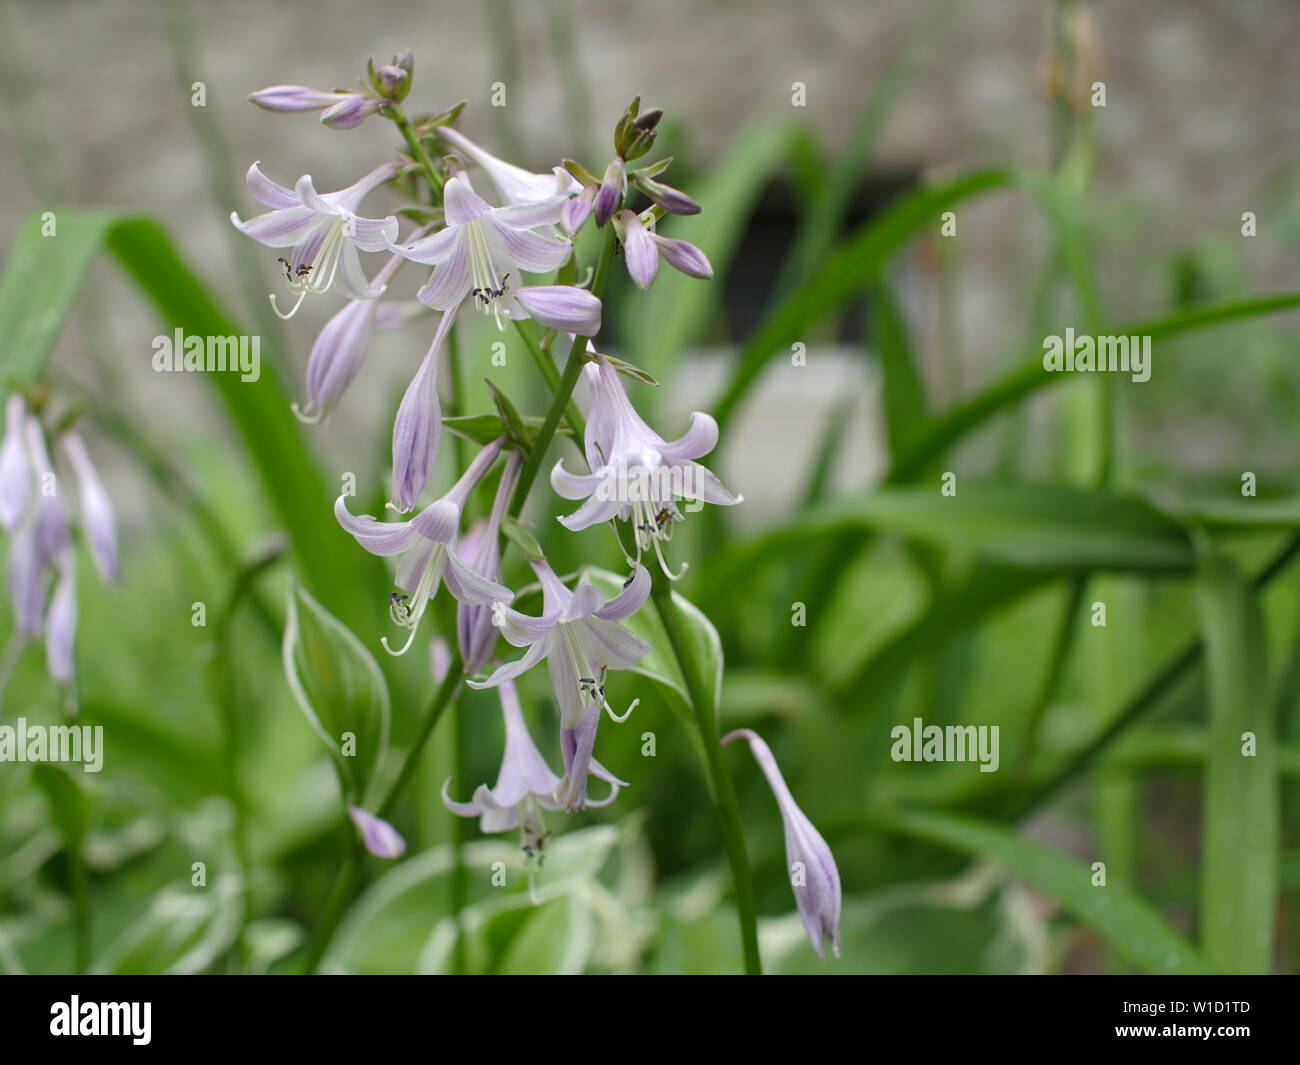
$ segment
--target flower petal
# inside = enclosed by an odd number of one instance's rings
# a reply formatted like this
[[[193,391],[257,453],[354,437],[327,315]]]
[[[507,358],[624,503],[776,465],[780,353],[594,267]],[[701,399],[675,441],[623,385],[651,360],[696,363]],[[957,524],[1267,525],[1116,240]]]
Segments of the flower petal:
[[[659,263],[659,255],[655,244],[643,227],[638,216],[630,210],[623,210],[618,216],[623,224],[623,244],[625,261],[629,275],[638,286],[644,289],[648,288],[656,276]]]
[[[551,470],[550,478],[553,489],[564,498],[572,500],[585,499],[597,490],[603,479],[602,475],[595,473],[581,475],[570,473],[564,466],[563,460],[559,459]]]
[[[475,193],[464,177],[452,177],[444,186],[444,209],[446,222],[449,227],[458,226],[492,212],[492,207]]]
[[[583,645],[592,655],[594,662],[615,669],[625,669],[637,663],[649,653],[650,645],[617,623],[590,617],[574,624],[581,626],[580,635]]]
[[[293,190],[281,185],[265,176],[261,170],[259,161],[255,161],[249,168],[246,175],[246,183],[251,195],[262,204],[273,209],[285,209],[302,206]]]
[[[527,311],[529,316],[548,328],[581,336],[594,336],[600,331],[602,308],[600,299],[588,291],[572,286],[556,285],[552,286],[527,286],[517,289],[514,294],[520,305]]]
[[[490,246],[493,261],[514,263],[523,270],[534,273],[546,273],[556,269],[566,261],[572,252],[571,243],[566,239],[551,237],[526,229],[519,229],[499,222],[491,215],[478,221]]]
[[[484,681],[465,680],[468,686],[477,690],[496,686],[506,681],[512,680],[525,673],[545,658],[549,649],[549,639],[532,645],[519,659],[499,667]]]
[[[663,456],[673,461],[692,460],[707,454],[717,446],[719,432],[716,420],[707,413],[697,411],[692,414],[692,421],[689,430],[681,437],[674,441],[663,443],[659,449]]]
[[[690,277],[706,280],[713,278],[713,270],[707,256],[696,246],[685,241],[661,237],[656,234],[649,235],[660,256],[674,268]]]
[[[505,602],[513,598],[513,593],[507,588],[490,578],[479,573],[462,560],[453,548],[448,548],[447,567],[444,577],[448,589],[457,601],[469,605],[487,605],[500,601]]]
[[[630,582],[626,583],[621,591],[595,612],[595,617],[612,622],[620,621],[636,613],[644,603],[651,590],[651,578],[647,568],[638,564],[632,575]]]
[[[265,245],[276,248],[294,247],[309,239],[314,231],[324,227],[320,216],[309,207],[299,206],[267,212],[246,221],[241,220],[236,212],[231,212],[231,222],[244,234]]]
[[[392,556],[404,552],[420,540],[420,536],[411,526],[411,522],[379,522],[369,515],[353,516],[347,508],[346,496],[340,495],[334,504],[334,513],[340,525],[369,553],[380,556]]]

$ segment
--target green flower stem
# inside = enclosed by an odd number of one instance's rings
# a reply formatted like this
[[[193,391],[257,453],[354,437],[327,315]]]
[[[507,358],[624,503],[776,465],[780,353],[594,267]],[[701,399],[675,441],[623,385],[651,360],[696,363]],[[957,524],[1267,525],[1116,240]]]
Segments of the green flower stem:
[[[509,506],[510,516],[517,517],[521,511],[544,460],[546,452],[570,401],[585,361],[586,344],[590,338],[579,336],[574,340],[547,413],[526,459]],[[614,254],[616,239],[611,223],[605,227],[603,241],[591,288],[592,294],[598,297],[602,295]]]
[[[412,157],[420,167],[425,177],[440,201],[444,184],[443,180],[416,136],[408,118],[398,106],[389,104],[381,112],[394,122],[406,142]]]
[[[314,942],[308,954],[302,971],[308,974],[315,973],[331,942],[345,911],[353,896],[359,879],[361,862],[361,844],[352,831],[352,841],[347,850],[344,861],[330,895]],[[353,827],[349,824],[347,829],[351,832]]]
[[[550,355],[541,347],[532,331],[521,320],[515,320],[514,325],[529,351],[535,363],[553,394],[558,391],[561,379],[560,372]],[[581,440],[585,434],[585,422],[571,396],[565,406],[565,420],[577,439]]]
[[[426,712],[419,731],[405,759],[397,777],[379,808],[377,816],[386,819],[399,798],[410,782],[426,744],[443,713],[454,700],[459,691],[464,674],[458,651],[453,650],[446,676],[436,691]]]
[[[653,572],[652,599],[663,623],[680,670],[685,680],[705,751],[710,788],[718,815],[733,879],[746,973],[752,975],[762,975],[756,928],[756,905],[751,874],[735,790],[722,752],[715,700],[709,679],[704,676],[700,664],[691,651],[684,620],[672,596],[671,584],[660,570]]]

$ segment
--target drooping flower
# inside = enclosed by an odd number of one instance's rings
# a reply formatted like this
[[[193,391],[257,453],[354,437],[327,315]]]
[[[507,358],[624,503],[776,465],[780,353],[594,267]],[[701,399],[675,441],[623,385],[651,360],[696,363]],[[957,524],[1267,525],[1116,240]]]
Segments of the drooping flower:
[[[513,592],[476,571],[462,560],[456,547],[461,511],[469,494],[494,462],[502,447],[499,439],[483,448],[450,491],[409,521],[385,523],[366,515],[355,517],[348,511],[344,495],[335,500],[335,515],[341,526],[365,549],[376,556],[401,556],[396,573],[396,586],[410,594],[390,596],[390,615],[395,623],[411,631],[401,649],[392,651],[385,636],[380,643],[392,655],[403,655],[410,647],[428,603],[443,582],[458,602],[486,604],[513,599]]]
[[[403,838],[390,823],[355,805],[348,805],[348,814],[356,827],[363,843],[369,853],[381,859],[392,860],[399,858],[405,853],[406,844]]]
[[[479,817],[482,831],[493,834],[519,827],[522,847],[527,857],[540,859],[548,836],[541,812],[564,809],[562,794],[566,783],[553,773],[529,734],[514,683],[508,680],[500,683],[498,689],[505,730],[504,751],[495,787],[479,784],[469,802],[457,802],[449,797],[450,777],[443,783],[442,798],[448,809],[461,817]],[[606,798],[588,803],[592,807],[605,806],[614,801],[620,788],[628,785],[591,758],[585,772],[611,785]]]
[[[65,552],[58,563],[56,584],[50,603],[45,630],[45,641],[47,668],[51,678],[58,682],[65,683],[71,680],[74,672],[73,651],[77,617],[75,583],[75,563],[71,550]]]
[[[514,646],[529,648],[520,659],[501,666],[484,682],[466,681],[473,688],[494,687],[516,678],[546,659],[560,716],[567,771],[562,803],[566,810],[582,809],[586,802],[586,789],[596,730],[603,709],[616,721],[624,721],[640,701],[636,700],[620,716],[609,706],[604,689],[607,670],[628,668],[646,655],[650,646],[618,623],[638,611],[650,591],[650,577],[645,569],[638,565],[621,592],[606,602],[585,575],[571,593],[545,560],[529,560],[543,590],[543,614],[537,618],[509,609],[504,603],[494,604],[495,620],[503,636]]]
[[[70,431],[60,439],[63,452],[78,479],[81,521],[92,558],[102,579],[107,583],[116,580],[120,572],[115,515],[111,502],[95,470],[83,441],[76,432]]]
[[[724,746],[737,739],[746,740],[778,803],[783,822],[788,868],[797,906],[814,950],[824,960],[824,939],[830,939],[835,956],[840,954],[839,926],[841,907],[841,883],[834,858],[824,839],[795,802],[768,745],[750,729],[738,729],[725,736],[721,742]]]
[[[653,222],[648,224],[645,218],[629,210],[623,210],[616,216],[624,251],[624,256],[629,275],[638,286],[647,289],[657,275],[660,258],[679,271],[691,277],[708,280],[713,276],[712,267],[704,253],[696,246],[685,241],[662,237],[653,231]]]
[[[404,394],[395,417],[392,438],[392,469],[393,493],[389,506],[400,513],[405,513],[412,509],[427,486],[436,462],[442,429],[441,408],[437,386],[438,366],[440,353],[455,317],[455,310],[443,312],[431,344]]]
[[[45,624],[45,598],[47,579],[50,573],[69,565],[72,548],[68,515],[61,497],[54,491],[47,493],[43,490],[36,494],[34,504],[27,510],[14,532],[10,545],[9,572],[11,599],[19,632],[29,638],[41,634]],[[41,427],[35,418],[26,416],[23,428],[25,451],[35,474],[45,489],[47,475],[53,472]]]
[[[377,219],[364,218],[354,213],[365,195],[397,174],[397,163],[388,163],[377,168],[346,189],[322,195],[317,193],[309,175],[303,175],[292,190],[269,180],[254,161],[247,174],[247,185],[252,196],[272,210],[244,222],[232,211],[231,222],[245,234],[272,248],[293,248],[289,258],[280,258],[290,290],[298,299],[288,313],[281,313],[272,294],[272,306],[281,318],[292,317],[308,293],[321,293],[335,288],[348,299],[373,299],[383,291],[366,280],[357,250],[382,251],[398,236],[398,225],[394,216]]]
[[[392,250],[415,262],[435,266],[429,281],[417,294],[417,299],[438,310],[451,311],[469,299],[479,312],[492,316],[503,330],[505,320],[533,318],[550,328],[591,337],[600,329],[601,301],[587,290],[569,286],[521,286],[521,272],[545,273],[556,269],[571,255],[571,241],[538,230],[559,222],[566,196],[554,195],[545,200],[495,208],[475,194],[464,174],[449,178],[443,191],[446,228],[407,245],[389,244]]]
[[[5,425],[3,441],[0,445],[0,526],[9,531],[16,527],[28,504],[32,485],[31,463],[24,439],[25,405],[21,396],[13,393],[5,404]]]
[[[635,411],[613,364],[598,356],[583,369],[592,393],[585,439],[585,454],[591,474],[571,474],[559,459],[551,471],[551,484],[563,498],[586,501],[572,514],[558,520],[574,532],[617,517],[629,521],[635,538],[637,563],[645,550],[654,549],[666,575],[678,577],[668,570],[661,544],[672,537],[674,523],[684,519],[678,501],[696,504],[685,509],[698,509],[705,503],[728,506],[743,502],[743,496],[732,494],[713,473],[695,460],[714,449],[719,434],[715,420],[704,412],[694,412],[690,429],[681,438],[667,443]]]
[[[533,173],[499,158],[481,147],[454,127],[441,125],[437,130],[438,135],[455,150],[480,167],[487,175],[505,205],[512,206],[534,203],[577,192],[580,187],[574,178],[562,167],[554,167],[550,174]]]
[[[501,581],[500,527],[522,463],[521,452],[512,450],[503,469],[489,518],[471,530],[461,541],[461,549],[470,564],[477,572],[497,582]],[[470,605],[462,603],[457,607],[457,639],[464,670],[468,673],[478,673],[488,660],[496,644],[498,633],[493,621],[493,609],[486,605]]]
[[[314,342],[308,360],[306,375],[306,399],[303,405],[293,404],[294,413],[305,422],[314,423],[330,416],[361,367],[368,349],[372,331],[376,328],[392,328],[411,317],[410,301],[382,302],[378,299],[357,299],[350,301],[327,321]],[[396,269],[404,260],[399,256],[393,256],[373,280],[376,287],[386,286]]]

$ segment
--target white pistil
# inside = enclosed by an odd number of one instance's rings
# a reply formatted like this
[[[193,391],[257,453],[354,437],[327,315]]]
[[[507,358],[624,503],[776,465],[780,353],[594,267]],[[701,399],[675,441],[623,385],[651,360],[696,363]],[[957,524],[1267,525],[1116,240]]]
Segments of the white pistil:
[[[410,630],[410,634],[402,647],[395,651],[391,649],[386,636],[381,637],[381,645],[388,654],[395,657],[405,654],[413,642],[417,628],[429,601],[436,573],[440,570],[436,564],[440,559],[439,552],[445,549],[442,544],[436,544],[425,565],[412,596],[411,605],[402,607],[405,612],[403,616],[399,616],[396,603],[390,602],[390,615],[394,622]]]
[[[504,331],[505,327],[502,312],[502,307],[507,289],[507,275],[500,275],[493,262],[482,228],[476,220],[465,223],[467,234],[471,271],[474,287],[471,293],[471,300],[479,312],[493,317],[499,330]]]
[[[297,300],[287,313],[279,310],[275,293],[269,296],[275,314],[283,320],[293,318],[307,294],[327,291],[333,283],[346,240],[346,226],[344,217],[338,217],[331,225],[312,263],[292,264],[282,259],[290,292],[297,294]]]

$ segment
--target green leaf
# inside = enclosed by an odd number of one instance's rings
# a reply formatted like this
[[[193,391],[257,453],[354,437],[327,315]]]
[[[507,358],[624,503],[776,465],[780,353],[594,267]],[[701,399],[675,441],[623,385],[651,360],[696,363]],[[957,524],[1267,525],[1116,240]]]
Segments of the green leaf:
[[[168,338],[179,328],[188,337],[238,337],[248,333],[212,301],[205,286],[176,251],[165,231],[153,220],[106,211],[58,210],[56,237],[42,236],[40,215],[31,217],[14,241],[0,285],[0,335],[5,336],[5,351],[0,357],[0,379],[11,385],[28,385],[39,377],[94,255],[106,249],[157,312]],[[266,500],[291,537],[299,563],[314,591],[331,606],[357,624],[377,621],[381,604],[374,601],[373,589],[387,583],[381,562],[356,550],[354,543],[325,520],[333,497],[307,447],[269,351],[263,350],[257,381],[242,381],[240,373],[214,371],[203,375],[216,391],[259,477]]]
[[[844,530],[876,529],[950,547],[976,551],[983,558],[1016,567],[1062,573],[1108,570],[1140,572],[1179,572],[1191,569],[1193,552],[1186,535],[1179,525],[1136,498],[1064,485],[959,481],[955,496],[942,496],[938,484],[931,488],[909,487],[887,488],[825,505],[716,559],[707,578],[715,590],[764,559],[800,551],[808,543]]]
[[[795,341],[820,318],[850,300],[860,290],[877,279],[884,264],[925,225],[938,225],[941,213],[963,200],[1008,185],[1011,175],[1005,170],[981,170],[967,173],[946,184],[920,189],[903,195],[878,216],[865,223],[825,260],[820,269],[768,314],[744,346],[728,386],[714,408],[715,419],[724,428],[767,364],[783,347]]]
[[[239,932],[241,913],[241,892],[239,876],[223,873],[207,888],[165,888],[154,900],[148,913],[127,928],[110,946],[93,971],[102,974],[178,975],[199,973],[209,968],[234,942]]]
[[[508,427],[499,414],[485,414],[480,414],[444,417],[442,420],[447,429],[462,438],[478,444],[485,445],[501,437],[510,435]],[[542,416],[521,416],[519,420],[525,429],[525,439],[530,445],[544,420]],[[558,435],[571,435],[571,430],[562,424],[555,429]]]
[[[661,377],[690,344],[698,340],[718,306],[718,288],[730,267],[758,196],[776,171],[782,166],[797,128],[793,123],[761,123],[740,135],[698,187],[689,190],[704,209],[699,215],[662,221],[659,228],[661,235],[687,239],[701,248],[714,268],[715,280],[705,281],[688,277],[673,270],[662,270],[653,287],[640,299],[630,302],[620,335],[626,340],[630,360],[650,373]]]
[[[882,282],[873,293],[871,304],[872,342],[881,369],[885,428],[891,455],[897,457],[924,426],[927,415],[927,404],[924,384],[918,369],[906,322],[890,287]]]
[[[930,424],[902,458],[894,460],[889,479],[895,482],[913,479],[956,441],[983,424],[994,415],[1048,386],[1078,379],[1075,374],[1050,372],[1043,367],[1041,347],[1024,353],[1024,361],[1013,370],[974,396],[954,406]],[[1153,359],[1160,366],[1154,345],[1156,340],[1216,325],[1280,312],[1300,307],[1300,293],[1284,293],[1258,298],[1232,301],[1182,309],[1164,317],[1111,328],[1108,335],[1127,336],[1150,336],[1153,343]]]
[[[364,803],[365,790],[387,746],[390,710],[387,684],[373,657],[350,630],[326,610],[294,581],[289,593],[283,644],[283,669],[294,698],[335,759],[352,801]]]
[[[45,236],[47,224],[40,214],[30,216],[13,241],[0,285],[0,335],[5,338],[4,351],[0,358],[0,382],[6,389],[31,386],[40,376],[77,295],[88,266],[102,246],[104,230],[114,216],[101,212],[51,211],[54,234]]]
[[[1121,955],[1150,972],[1169,974],[1201,974],[1209,971],[1205,961],[1143,899],[1126,888],[1113,884],[1094,887],[1089,867],[1001,827],[964,816],[921,810],[901,810],[871,815],[870,819],[892,830],[996,861],[1037,889],[1056,900],[1072,915],[1098,932]]]
[[[1267,686],[1264,626],[1258,600],[1245,579],[1227,559],[1204,546],[1197,578],[1197,598],[1205,644],[1210,715],[1205,789],[1200,926],[1204,952],[1217,972],[1266,974],[1271,971],[1278,860],[1278,781],[1274,710]]]
[[[50,809],[51,819],[70,854],[79,855],[81,851],[89,825],[89,804],[87,798],[71,775],[63,766],[49,763],[39,763],[33,766],[32,775],[33,781],[43,792]]]

